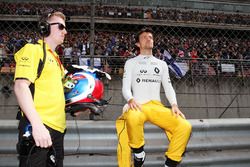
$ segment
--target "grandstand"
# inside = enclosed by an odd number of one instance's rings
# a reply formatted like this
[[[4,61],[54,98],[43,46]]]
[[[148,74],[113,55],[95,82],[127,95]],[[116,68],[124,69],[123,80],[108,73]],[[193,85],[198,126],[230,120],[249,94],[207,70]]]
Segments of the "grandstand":
[[[105,98],[112,98],[104,113],[95,119],[100,120],[114,121],[120,114],[125,101],[121,96],[121,80],[123,72],[123,65],[128,58],[136,56],[137,52],[134,47],[135,41],[135,32],[146,25],[152,27],[155,33],[155,42],[154,55],[162,59],[164,49],[172,56],[171,60],[179,65],[186,71],[185,76],[181,77],[177,76],[175,72],[171,70],[171,78],[176,92],[179,105],[184,112],[188,119],[248,118],[250,118],[249,106],[250,92],[250,7],[249,1],[222,0],[218,1],[208,0],[190,0],[186,1],[176,0],[147,1],[139,0],[104,0],[87,1],[73,0],[41,1],[1,0],[0,6],[0,119],[15,119],[15,114],[18,106],[13,91],[13,75],[15,68],[13,55],[23,41],[30,42],[36,41],[39,37],[36,31],[39,16],[53,10],[63,11],[68,17],[66,26],[68,33],[64,44],[58,47],[57,51],[65,66],[72,64],[87,64],[102,69],[111,74],[113,79],[105,82]],[[88,120],[88,115],[83,114],[79,119]],[[163,91],[161,99],[165,99]],[[162,101],[168,106],[168,101]],[[67,120],[73,120],[68,115]]]
[[[250,55],[249,46],[250,14],[237,11],[231,8],[229,3],[227,9],[223,14],[219,11],[214,10],[209,12],[205,10],[199,4],[204,1],[190,1],[191,6],[199,7],[199,9],[193,8],[184,9],[180,6],[175,6],[175,8],[170,8],[166,5],[161,7],[133,1],[127,7],[125,2],[119,1],[121,6],[108,4],[108,2],[96,1],[94,4],[86,1],[80,3],[80,5],[73,2],[65,1],[46,3],[42,1],[37,2],[31,1],[20,2],[2,1],[0,5],[3,10],[0,11],[1,17],[0,33],[1,51],[1,71],[4,76],[11,78],[10,74],[14,71],[15,64],[13,58],[13,54],[18,46],[25,40],[28,42],[33,42],[39,38],[36,28],[39,15],[52,10],[60,10],[67,14],[69,18],[67,22],[68,33],[64,45],[58,47],[58,53],[66,66],[70,64],[83,64],[90,63],[93,57],[95,57],[93,65],[106,70],[116,76],[113,82],[122,75],[122,70],[125,60],[131,56],[137,55],[134,49],[135,38],[134,37],[137,30],[144,26],[151,26],[155,32],[155,45],[154,54],[160,58],[162,57],[163,50],[167,50],[175,61],[188,70],[186,76],[180,79],[175,79],[174,72],[172,76],[174,84],[177,88],[185,83],[194,86],[201,81],[199,79],[206,80],[205,85],[215,84],[220,85],[224,78],[232,80],[231,84],[237,82],[236,86],[245,85],[249,85],[248,80],[250,74],[249,65],[249,59]],[[93,17],[95,37],[91,36],[91,5],[95,7],[95,12]],[[118,101],[112,101],[113,106],[119,108],[125,103],[122,98]],[[183,97],[191,92],[184,90],[177,90],[177,94],[179,94]],[[204,98],[208,96],[206,90],[200,90],[194,97],[198,94],[202,94]],[[222,106],[213,105],[211,108],[226,108],[230,100]],[[219,99],[229,92],[224,92],[214,96]],[[209,109],[209,104],[201,104],[197,107]],[[211,6],[226,2],[206,2]],[[202,116],[210,117],[208,111],[202,111]],[[94,42],[94,52],[90,53],[91,42]],[[233,97],[237,95],[238,90],[228,93]],[[194,109],[191,104],[187,106],[183,104],[183,108],[189,108]],[[3,87],[12,82],[4,80]],[[192,117],[199,118],[199,113],[198,115],[191,113]],[[175,3],[172,1],[165,1],[161,3]],[[110,89],[120,90],[119,86]],[[116,91],[111,90],[107,93],[113,92],[115,97]],[[240,4],[237,6],[247,6],[248,4]],[[112,119],[118,116],[115,113]],[[2,109],[7,110],[4,105]],[[211,117],[218,117],[216,114]],[[67,49],[67,55],[64,54]]]

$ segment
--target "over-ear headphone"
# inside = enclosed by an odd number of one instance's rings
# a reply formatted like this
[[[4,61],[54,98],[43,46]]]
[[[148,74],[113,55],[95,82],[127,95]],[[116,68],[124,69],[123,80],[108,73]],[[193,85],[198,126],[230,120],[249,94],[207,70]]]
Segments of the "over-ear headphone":
[[[64,21],[66,21],[70,20],[70,18],[65,16],[64,14],[59,11],[56,11],[54,10],[46,14],[43,14],[40,19],[38,23],[38,31],[42,37],[48,37],[50,35],[51,31],[51,24],[47,21],[53,16],[57,16],[61,17]],[[65,28],[64,24],[63,27],[57,27],[61,30],[65,29]],[[57,24],[59,23],[55,23],[53,24]]]
[[[42,37],[46,37],[50,35],[50,24],[46,21],[42,21],[44,22],[39,22],[39,23],[38,27],[39,25],[38,29],[39,27],[39,32]]]
[[[49,25],[48,20],[54,12],[53,10],[52,12],[42,15],[38,24],[38,28],[39,32],[42,37],[46,37],[50,35],[50,23]]]

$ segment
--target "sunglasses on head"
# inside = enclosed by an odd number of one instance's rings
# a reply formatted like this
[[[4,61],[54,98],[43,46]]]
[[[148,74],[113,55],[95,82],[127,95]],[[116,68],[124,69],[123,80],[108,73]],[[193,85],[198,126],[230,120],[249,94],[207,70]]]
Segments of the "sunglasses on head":
[[[65,29],[66,31],[66,27],[61,23],[50,23],[50,25],[58,25],[58,29],[60,30],[64,30]]]

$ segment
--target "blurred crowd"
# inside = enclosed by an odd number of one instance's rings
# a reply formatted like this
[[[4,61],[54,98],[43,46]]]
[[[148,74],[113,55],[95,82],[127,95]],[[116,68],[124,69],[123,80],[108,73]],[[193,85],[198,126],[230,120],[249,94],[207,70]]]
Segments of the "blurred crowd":
[[[122,18],[148,19],[153,19],[174,21],[178,22],[209,23],[232,24],[246,25],[250,25],[250,15],[248,14],[240,13],[238,10],[233,13],[225,12],[210,10],[212,11],[206,11],[187,9],[178,9],[159,7],[149,8],[151,7],[119,6],[107,6],[97,3],[95,7],[95,16],[103,17]],[[0,7],[1,9],[0,14],[21,15],[39,15],[45,12],[53,10],[58,10],[64,12],[68,16],[90,16],[91,11],[91,7],[87,4],[80,4],[58,3],[49,3],[51,4],[43,3],[38,3],[34,2],[30,3],[20,3],[0,2]]]
[[[154,55],[163,60],[163,51],[167,50],[174,59],[183,58],[187,58],[207,60],[227,60],[231,59],[244,60],[250,60],[250,42],[249,38],[244,38],[242,39],[230,37],[230,35],[226,35],[221,37],[203,36],[177,35],[168,35],[158,31],[155,35],[155,42]],[[227,14],[205,13],[189,11],[184,11],[169,9],[162,9],[158,8],[154,10],[150,9],[144,10],[142,8],[112,7],[98,5],[96,11],[97,16],[120,17],[145,18],[150,19],[166,19],[178,21],[189,21],[221,23],[240,24],[249,24],[250,15]],[[95,54],[106,58],[103,59],[96,59],[96,66],[103,67],[107,65],[112,66],[113,71],[122,67],[127,57],[133,56],[139,54],[135,47],[135,33],[121,30],[119,31],[103,31],[96,31],[94,40]],[[77,63],[78,64],[89,64],[89,59],[85,56],[90,54],[90,34],[86,32],[71,31],[69,30],[64,43],[57,48],[57,52],[60,56],[65,64]],[[38,15],[45,11],[50,11],[52,7],[57,10],[63,11],[67,15],[89,15],[90,6],[62,4],[54,4],[49,7],[47,5],[38,3],[14,3],[0,2],[1,9],[0,14],[23,15]],[[0,32],[0,66],[14,66],[13,53],[26,42],[32,43],[39,38],[39,34],[31,30],[25,31],[18,31],[13,29],[13,31],[5,30]],[[8,58],[3,61],[3,57],[8,57]],[[150,14],[143,15],[148,12]],[[131,16],[127,14],[131,12]]]
[[[178,36],[170,36],[165,34],[157,33],[155,35],[155,45],[154,52],[159,58],[165,48],[174,58],[192,58],[215,59],[250,59],[250,40],[246,39],[219,37]],[[138,54],[135,48],[135,33],[131,32],[120,32],[100,31],[95,32],[95,55],[106,56],[117,56],[126,58],[127,57]],[[67,58],[72,56],[72,59],[76,59],[82,56],[90,55],[90,44],[89,33],[72,31],[67,34],[64,44],[59,46],[57,49],[58,54]],[[17,47],[23,43],[23,39],[27,42],[32,43],[39,38],[38,32],[30,31],[15,31],[11,32],[0,32],[0,55],[7,54],[12,54],[14,51],[14,47]]]

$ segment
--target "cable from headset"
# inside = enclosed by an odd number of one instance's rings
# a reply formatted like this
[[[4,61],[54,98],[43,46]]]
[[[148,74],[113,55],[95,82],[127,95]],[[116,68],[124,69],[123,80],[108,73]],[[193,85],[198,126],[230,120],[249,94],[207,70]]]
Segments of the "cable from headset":
[[[76,117],[73,117],[74,121],[75,121],[76,129],[78,137],[78,145],[76,151],[71,153],[65,154],[65,156],[76,155],[80,153],[81,142],[80,144],[81,139],[79,129],[77,122],[77,121]]]
[[[35,152],[36,145],[32,135],[32,127],[30,123],[29,123],[25,126],[24,130],[24,134],[22,136],[20,150],[20,154],[23,155],[27,155],[26,166],[27,167],[31,167],[30,161],[30,157],[33,152]],[[52,146],[51,146],[48,151],[47,156],[47,164],[48,164],[53,167],[57,166],[56,165],[56,151],[54,147]],[[45,148],[40,148],[43,149]]]
[[[52,146],[49,148],[47,149],[49,149],[47,155],[47,166],[48,164],[52,167],[56,167],[56,162],[57,164],[56,159],[56,151],[54,147]],[[30,158],[32,153],[36,148],[36,145],[34,144],[29,151],[28,156],[27,154],[26,167],[32,167],[30,162]],[[45,149],[47,148],[43,148],[41,149]]]
[[[30,161],[30,157],[33,150],[35,149],[36,145],[34,144],[31,148],[27,156],[26,165],[26,167],[31,167],[31,165],[29,161]]]
[[[78,137],[78,146],[76,150],[76,153],[75,154],[79,153],[80,148],[81,144],[81,139],[79,129],[77,122],[77,120],[78,119],[74,118],[76,127],[76,129]]]

